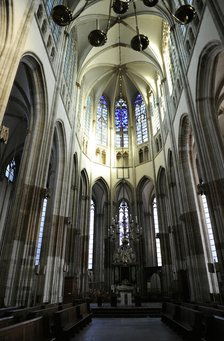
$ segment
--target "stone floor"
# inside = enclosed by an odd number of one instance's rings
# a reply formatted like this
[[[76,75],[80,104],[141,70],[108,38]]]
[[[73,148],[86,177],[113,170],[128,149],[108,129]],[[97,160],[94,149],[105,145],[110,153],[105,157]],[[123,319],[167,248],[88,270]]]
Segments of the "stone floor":
[[[162,322],[160,318],[153,318],[148,317],[144,318],[93,318],[91,323],[85,327],[82,331],[70,340],[83,341],[179,341],[183,340],[180,336]]]

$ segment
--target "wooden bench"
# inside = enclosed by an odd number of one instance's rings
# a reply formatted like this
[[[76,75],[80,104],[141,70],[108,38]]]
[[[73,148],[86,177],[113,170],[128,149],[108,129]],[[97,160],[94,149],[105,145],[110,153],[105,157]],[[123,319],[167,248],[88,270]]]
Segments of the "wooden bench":
[[[54,336],[55,334],[55,324],[54,315],[58,310],[59,309],[58,305],[50,305],[49,308],[47,306],[45,309],[35,310],[37,311],[32,311],[30,317],[34,318],[39,317],[44,317],[45,324],[48,329],[48,332],[49,336]]]
[[[6,316],[8,317],[4,317],[0,318],[0,329],[6,327],[10,325],[14,322],[14,317],[12,316]]]
[[[223,341],[224,339],[224,318],[219,316],[212,316],[207,320],[205,334],[204,332],[204,337],[201,338],[202,341]]]
[[[54,314],[55,332],[56,340],[69,340],[69,337],[74,334],[76,326],[78,319],[79,319],[77,314],[76,307],[69,307],[71,308],[64,309],[59,311]]]
[[[85,326],[86,324],[90,322],[92,318],[92,314],[89,310],[87,303],[82,303],[82,304],[65,309],[59,311],[55,313],[55,330],[56,340],[69,340],[70,336],[72,336]]]
[[[29,309],[27,308],[21,308],[23,309],[19,309],[11,310],[10,313],[13,317],[14,319],[14,323],[18,323],[23,322],[28,319],[27,318],[27,317],[29,313]]]
[[[58,310],[66,309],[72,307],[73,305],[73,303],[71,302],[69,303],[62,303],[58,304],[59,309]]]
[[[16,309],[16,307],[7,307],[3,308],[0,308],[0,318],[2,317],[11,316],[12,314],[11,315],[11,310]]]
[[[163,322],[164,322],[169,324],[173,322],[176,309],[176,304],[169,302],[164,302],[162,306],[161,318]]]
[[[183,335],[191,340],[198,340],[200,337],[203,331],[202,316],[200,312],[196,310],[183,306],[176,306],[176,308],[174,318],[174,322],[177,328],[180,332]]]
[[[212,307],[202,305],[198,305],[198,310],[205,316],[209,316],[207,317],[215,315],[217,316],[224,317],[224,311],[221,309],[219,309]]]
[[[224,305],[222,305],[218,304],[217,306],[216,304],[216,308],[221,310],[224,311]]]
[[[39,317],[34,319],[33,319],[23,322],[16,324],[0,329],[0,340],[3,341],[26,341],[30,340],[35,341],[52,341],[56,339],[52,338],[49,338],[45,329],[44,317]]]
[[[77,313],[79,309],[80,319],[80,328],[81,328],[92,321],[92,311],[91,313],[89,304],[85,303],[81,303],[81,304],[77,306]]]
[[[8,313],[14,317],[14,322],[17,323],[22,322],[28,319],[29,319],[32,314],[33,311],[41,309],[43,309],[46,307],[43,305],[39,306],[37,306],[22,308],[17,308],[9,310],[8,309]]]
[[[165,302],[163,305],[161,317],[162,321],[166,323],[179,332],[186,338],[193,340],[199,340],[203,330],[202,317],[200,312],[196,310],[177,304],[169,302]]]

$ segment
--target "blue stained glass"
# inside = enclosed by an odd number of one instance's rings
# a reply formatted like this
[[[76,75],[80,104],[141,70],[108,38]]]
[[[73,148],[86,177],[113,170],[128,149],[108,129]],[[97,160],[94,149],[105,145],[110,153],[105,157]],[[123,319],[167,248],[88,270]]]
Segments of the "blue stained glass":
[[[127,202],[124,200],[123,199],[119,206],[119,219],[120,237],[119,244],[122,245],[122,242],[123,238],[128,236],[129,234],[129,208]]]
[[[50,24],[53,35],[54,38],[56,43],[58,42],[59,36],[61,32],[61,27],[57,25],[51,20]],[[46,3],[46,7],[48,16],[50,17],[52,8],[58,5],[62,4],[62,0],[47,0]]]
[[[96,140],[97,144],[104,146],[107,146],[108,120],[108,103],[105,97],[106,96],[101,96],[98,104],[96,122]]]
[[[141,144],[148,141],[148,135],[147,120],[145,103],[140,93],[136,97],[134,104],[135,108],[135,112],[136,128],[136,136],[137,144]]]
[[[15,175],[16,165],[14,157],[9,164],[7,166],[5,173],[5,175],[9,182],[13,182],[15,178]]]
[[[128,147],[128,109],[126,101],[123,101],[125,100],[121,98],[116,102],[115,107],[115,117],[116,137],[116,147]]]

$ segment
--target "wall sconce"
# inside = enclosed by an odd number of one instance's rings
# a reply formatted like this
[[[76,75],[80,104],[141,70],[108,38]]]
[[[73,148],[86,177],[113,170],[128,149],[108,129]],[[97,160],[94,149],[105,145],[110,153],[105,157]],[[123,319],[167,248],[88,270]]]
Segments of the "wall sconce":
[[[65,217],[64,220],[65,225],[70,225],[71,223],[71,218],[69,217]]]
[[[67,268],[69,268],[67,263],[64,263],[63,269],[64,270],[62,271],[67,273],[69,269]]]
[[[4,142],[2,143],[7,144],[9,136],[9,128],[3,125],[0,125],[0,142]]]
[[[35,275],[39,275],[40,271],[40,264],[36,265],[35,266]]]
[[[201,195],[206,195],[206,187],[202,179],[199,179],[199,184],[197,186],[197,194],[203,196]]]

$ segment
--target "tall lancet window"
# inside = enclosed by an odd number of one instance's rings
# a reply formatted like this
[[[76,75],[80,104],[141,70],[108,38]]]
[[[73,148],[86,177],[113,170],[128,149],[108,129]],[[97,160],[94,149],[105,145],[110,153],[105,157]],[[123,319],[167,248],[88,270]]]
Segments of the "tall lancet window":
[[[46,198],[44,198],[43,203],[41,215],[41,218],[39,231],[37,247],[36,251],[35,260],[35,264],[36,266],[39,265],[40,261],[41,250],[43,238],[43,234],[44,230],[45,221],[47,206],[48,199]]]
[[[100,98],[97,109],[96,124],[96,142],[98,145],[107,146],[108,132],[108,103],[105,97],[105,96],[102,95]]]
[[[122,241],[123,239],[128,237],[129,233],[129,208],[127,202],[123,199],[119,206],[119,224],[120,238],[119,242],[121,246],[122,245]]]
[[[76,60],[76,51],[74,37],[73,39],[72,35],[69,35],[67,43],[67,47],[65,55],[64,65],[64,69],[63,71],[66,84],[70,94],[72,93],[74,81],[74,75]]]
[[[134,102],[135,115],[136,127],[136,137],[137,143],[138,145],[148,141],[148,132],[147,125],[146,110],[145,103],[141,95],[142,94],[138,94]]]
[[[85,115],[84,130],[87,136],[89,135],[90,127],[91,110],[92,106],[92,101],[91,96],[88,96],[86,103],[85,111]]]
[[[121,98],[116,102],[115,107],[115,117],[116,137],[116,147],[123,147],[127,148],[128,146],[128,109],[126,101],[122,98]]]
[[[161,248],[159,236],[159,226],[158,219],[157,202],[155,197],[152,204],[153,212],[153,218],[154,226],[156,241],[156,248],[157,260],[157,264],[158,266],[162,266]]]
[[[16,164],[14,157],[7,166],[5,173],[5,175],[9,182],[13,182],[15,180]]]
[[[50,16],[51,14],[52,8],[58,5],[62,4],[63,1],[61,0],[47,0],[46,3],[46,7],[47,13],[50,18],[50,24],[53,35],[54,38],[56,43],[57,43],[59,36],[62,31],[61,27],[55,24],[51,18]]]
[[[88,259],[88,269],[91,270],[92,270],[93,266],[93,253],[94,235],[94,224],[95,210],[95,206],[93,200],[91,200],[90,213],[89,238],[89,242]]]
[[[213,263],[218,262],[218,260],[216,248],[214,238],[211,221],[210,218],[206,196],[203,194],[201,197],[203,206],[205,222],[207,227],[208,237],[210,245],[212,260]]]

